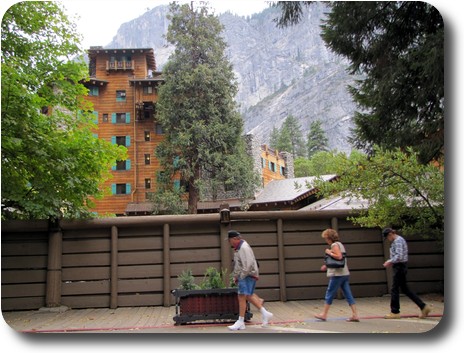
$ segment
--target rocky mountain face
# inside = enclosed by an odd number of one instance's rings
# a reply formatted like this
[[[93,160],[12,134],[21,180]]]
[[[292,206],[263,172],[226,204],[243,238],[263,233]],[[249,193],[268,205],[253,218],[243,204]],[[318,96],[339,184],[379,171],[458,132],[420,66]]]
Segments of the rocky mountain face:
[[[348,153],[352,149],[347,140],[353,126],[352,119],[355,106],[347,90],[347,86],[353,83],[353,78],[346,73],[348,63],[327,48],[320,36],[320,25],[327,9],[323,3],[315,3],[304,10],[303,20],[297,25],[282,29],[278,28],[273,20],[280,14],[278,9],[269,8],[258,14],[246,17],[237,16],[230,13],[220,14],[219,18],[225,29],[223,35],[228,46],[227,55],[234,67],[239,89],[236,99],[244,120],[245,132],[254,134],[263,143],[268,143],[273,126],[280,128],[287,116],[291,115],[298,119],[305,137],[313,120],[321,120],[329,142],[329,148]],[[158,69],[162,69],[173,49],[164,38],[169,26],[167,6],[158,6],[132,21],[122,24],[112,42],[104,47],[111,48],[128,48],[145,47],[154,48]]]

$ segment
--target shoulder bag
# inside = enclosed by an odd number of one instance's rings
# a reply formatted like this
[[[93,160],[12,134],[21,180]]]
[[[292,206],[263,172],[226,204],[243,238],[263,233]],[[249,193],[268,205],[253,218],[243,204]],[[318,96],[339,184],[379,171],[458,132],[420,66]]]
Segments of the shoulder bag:
[[[342,252],[342,259],[340,260],[338,260],[334,258],[327,254],[325,254],[324,261],[327,268],[343,268],[345,267],[346,257],[346,252]]]

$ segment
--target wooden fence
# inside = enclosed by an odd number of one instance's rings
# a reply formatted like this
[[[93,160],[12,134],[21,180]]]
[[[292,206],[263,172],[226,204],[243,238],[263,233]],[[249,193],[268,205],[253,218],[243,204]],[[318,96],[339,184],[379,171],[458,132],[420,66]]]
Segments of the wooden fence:
[[[170,216],[149,216],[112,218],[83,221],[63,221],[57,226],[51,226],[45,221],[14,221],[2,222],[1,248],[2,252],[2,311],[22,310],[63,305],[73,308],[174,305],[174,298],[170,291],[178,286],[177,276],[184,270],[191,268],[199,283],[207,267],[231,269],[233,254],[226,239],[228,229],[237,229],[251,245],[260,264],[261,275],[257,285],[257,293],[268,301],[285,301],[323,298],[328,281],[325,273],[320,271],[325,244],[320,232],[329,227],[337,229],[347,249],[352,291],[355,297],[380,296],[389,292],[391,272],[382,266],[389,253],[389,244],[383,242],[380,230],[360,228],[347,221],[348,212],[344,211],[276,211],[272,212],[231,212],[229,223],[221,223],[219,214]],[[408,278],[411,288],[418,293],[441,292],[444,287],[444,255],[435,242],[409,238],[410,261]]]

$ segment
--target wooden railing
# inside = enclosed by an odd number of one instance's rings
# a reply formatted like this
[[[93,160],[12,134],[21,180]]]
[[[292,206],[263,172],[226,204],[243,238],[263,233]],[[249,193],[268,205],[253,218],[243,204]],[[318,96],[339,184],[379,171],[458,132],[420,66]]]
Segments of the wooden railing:
[[[114,70],[134,70],[134,61],[132,60],[130,61],[106,61],[106,69],[107,71]]]

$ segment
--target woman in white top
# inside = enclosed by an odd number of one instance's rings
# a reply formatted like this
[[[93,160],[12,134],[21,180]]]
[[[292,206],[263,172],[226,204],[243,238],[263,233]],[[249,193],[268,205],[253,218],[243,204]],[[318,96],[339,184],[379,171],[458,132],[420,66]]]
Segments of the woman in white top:
[[[346,320],[352,322],[359,322],[355,301],[350,289],[349,278],[350,274],[346,259],[344,268],[328,268],[325,264],[321,267],[321,271],[327,271],[327,277],[329,277],[329,283],[326,291],[324,307],[322,313],[314,315],[316,318],[323,321],[326,321],[329,309],[337,292],[338,288],[341,288],[344,295],[352,311],[352,316]],[[330,248],[325,250],[326,254],[338,260],[342,259],[345,252],[345,247],[339,240],[338,233],[333,229],[327,229],[322,232],[322,236],[326,241]]]

